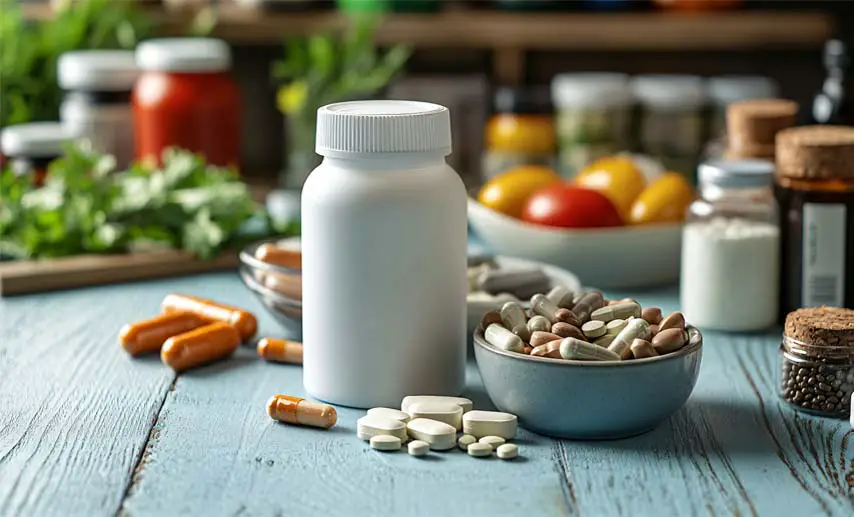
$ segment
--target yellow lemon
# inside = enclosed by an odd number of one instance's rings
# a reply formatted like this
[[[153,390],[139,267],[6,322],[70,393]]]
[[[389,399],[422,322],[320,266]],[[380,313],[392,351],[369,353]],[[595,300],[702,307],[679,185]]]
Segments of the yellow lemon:
[[[544,166],[526,165],[511,169],[497,176],[484,185],[479,192],[478,201],[482,204],[494,210],[516,218],[520,217],[528,197],[535,192],[563,180],[554,170]]]
[[[627,217],[634,201],[643,190],[646,184],[644,175],[631,158],[626,156],[615,156],[600,159],[590,164],[581,170],[574,179],[574,183],[579,186],[600,192],[611,201],[623,217]]]
[[[681,173],[667,172],[652,183],[640,194],[632,206],[629,218],[630,224],[642,224],[672,222],[678,222],[684,220],[685,214],[694,197],[694,190]]]

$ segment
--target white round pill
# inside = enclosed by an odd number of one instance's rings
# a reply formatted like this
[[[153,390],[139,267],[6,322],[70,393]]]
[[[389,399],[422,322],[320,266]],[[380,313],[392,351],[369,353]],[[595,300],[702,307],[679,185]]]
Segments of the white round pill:
[[[408,444],[407,448],[410,455],[415,456],[423,456],[427,454],[429,450],[430,446],[427,442],[420,440],[414,440]]]
[[[594,339],[602,336],[606,334],[606,325],[604,322],[597,320],[592,320],[583,324],[581,329],[585,336],[590,339]]]
[[[470,445],[478,441],[474,436],[468,434],[464,434],[457,440],[458,446],[461,450],[466,451],[469,445]]]
[[[500,459],[509,460],[518,457],[518,446],[514,444],[508,444],[506,443],[501,445],[497,449],[496,454]]]
[[[479,443],[488,444],[494,449],[495,449],[504,444],[505,444],[505,439],[501,437],[492,435],[493,436],[485,436],[479,439]]]
[[[606,334],[611,335],[616,335],[626,327],[628,321],[621,319],[615,319],[607,323],[606,328]]]
[[[399,437],[388,435],[376,435],[370,438],[370,445],[373,449],[381,451],[398,451],[401,447],[401,441]]]
[[[492,454],[493,449],[490,445],[483,443],[473,443],[469,445],[467,451],[470,456],[477,457],[486,457]]]

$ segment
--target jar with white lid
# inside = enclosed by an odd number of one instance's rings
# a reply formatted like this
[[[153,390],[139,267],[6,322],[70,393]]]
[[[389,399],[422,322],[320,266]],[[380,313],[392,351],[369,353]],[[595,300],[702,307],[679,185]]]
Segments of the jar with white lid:
[[[559,167],[564,175],[571,176],[583,167],[597,159],[629,149],[630,120],[633,101],[628,76],[620,73],[571,73],[556,75],[551,84],[552,100],[556,110],[555,124],[559,158]]]
[[[57,122],[33,122],[5,127],[0,134],[0,151],[9,161],[12,170],[18,177],[30,177],[38,187],[43,184],[50,162],[61,156],[63,152],[63,146],[70,143],[72,139],[65,127]]]
[[[752,331],[765,329],[776,323],[779,292],[780,236],[778,224],[778,207],[773,194],[774,166],[771,162],[759,160],[705,162],[698,169],[701,197],[690,206],[683,232],[680,295],[681,308],[687,320],[700,328],[730,331]]]
[[[467,244],[466,193],[460,177],[444,160],[451,151],[450,117],[447,107],[423,102],[377,100],[331,104],[318,110],[316,150],[324,160],[307,178],[301,196],[304,371],[304,387],[309,394],[321,400],[352,407],[397,406],[405,395],[417,394],[455,395],[464,389],[466,350]]]
[[[704,112],[706,101],[706,89],[702,78],[697,76],[677,75],[643,75],[633,78],[632,88],[640,109],[639,122],[639,140],[641,151],[660,160],[667,169],[691,176],[701,151],[704,140]]]
[[[68,52],[61,55],[58,61],[58,84],[65,92],[60,109],[60,119],[73,137],[88,139],[96,151],[114,156],[118,167],[124,170],[132,161],[134,156],[133,117],[131,103],[131,92],[138,74],[133,51],[88,50]]]
[[[747,100],[778,98],[779,92],[779,85],[771,78],[764,76],[735,75],[714,76],[708,80],[708,94],[711,107],[710,134],[713,138],[720,136],[725,132],[727,107],[732,103]]]

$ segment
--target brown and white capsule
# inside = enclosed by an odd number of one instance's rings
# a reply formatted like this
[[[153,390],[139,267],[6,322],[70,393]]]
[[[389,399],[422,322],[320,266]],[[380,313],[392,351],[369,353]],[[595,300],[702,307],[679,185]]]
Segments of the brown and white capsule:
[[[535,315],[528,320],[527,325],[528,328],[531,333],[538,332],[550,332],[552,324],[548,319],[544,317],[539,315]]]
[[[557,321],[555,317],[559,307],[544,295],[542,294],[536,294],[530,299],[531,308],[535,314],[541,315],[548,319],[551,323],[555,323]]]
[[[273,338],[263,338],[258,341],[257,348],[258,355],[265,360],[275,362],[294,364],[302,364],[303,360],[303,345],[299,342]]]
[[[310,401],[301,398],[279,394],[270,398],[267,404],[267,413],[273,419],[285,423],[295,425],[303,425],[327,429],[337,424],[337,413],[334,407],[326,404]]]

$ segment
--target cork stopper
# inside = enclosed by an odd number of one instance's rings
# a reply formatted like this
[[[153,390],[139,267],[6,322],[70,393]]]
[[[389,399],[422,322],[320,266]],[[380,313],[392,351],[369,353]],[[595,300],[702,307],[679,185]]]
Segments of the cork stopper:
[[[815,307],[799,309],[788,314],[785,321],[785,335],[790,338],[813,346],[846,346],[854,348],[854,310],[835,307]]]
[[[777,135],[776,150],[777,172],[779,177],[795,179],[854,179],[854,127],[840,126],[825,126],[818,125],[786,129]]]
[[[727,132],[730,150],[743,158],[761,157],[747,154],[752,150],[760,149],[767,149],[774,146],[777,132],[795,126],[798,109],[797,102],[781,99],[758,99],[738,102],[730,104],[727,109]]]

